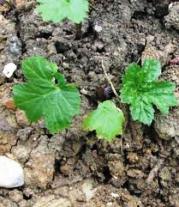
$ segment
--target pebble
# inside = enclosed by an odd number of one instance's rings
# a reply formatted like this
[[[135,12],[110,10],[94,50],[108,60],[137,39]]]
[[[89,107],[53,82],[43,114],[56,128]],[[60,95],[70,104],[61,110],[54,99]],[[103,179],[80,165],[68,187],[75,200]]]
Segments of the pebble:
[[[102,27],[99,25],[95,25],[94,28],[95,31],[99,33],[100,32],[102,31]]]
[[[4,156],[0,156],[0,187],[8,188],[12,188],[19,187],[23,185],[24,185],[24,175],[23,170],[20,164],[17,162]]]
[[[22,44],[20,40],[17,36],[12,36],[9,41],[8,45],[9,51],[12,55],[18,56],[21,55],[22,51]]]
[[[17,67],[14,63],[9,63],[4,66],[3,74],[8,78],[12,77],[13,73],[16,71]]]

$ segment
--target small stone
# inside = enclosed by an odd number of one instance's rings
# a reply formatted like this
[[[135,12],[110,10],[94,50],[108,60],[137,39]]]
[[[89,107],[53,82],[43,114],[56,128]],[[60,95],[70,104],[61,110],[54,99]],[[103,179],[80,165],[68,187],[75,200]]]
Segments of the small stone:
[[[17,162],[4,156],[0,156],[0,187],[8,188],[12,188],[19,187],[23,185],[24,185],[24,175],[23,170],[20,164]]]
[[[98,33],[102,31],[102,26],[98,25],[95,25],[94,28],[94,30]]]
[[[7,78],[11,78],[14,72],[16,71],[17,67],[14,63],[9,63],[5,65],[4,68],[3,73]]]
[[[82,93],[84,95],[88,95],[88,91],[86,89],[82,88],[80,91],[80,93]]]
[[[12,55],[16,56],[20,56],[22,52],[22,44],[18,37],[16,36],[12,36],[9,41],[8,44],[9,51]]]
[[[112,191],[111,196],[114,198],[118,198],[119,196],[119,194],[117,193],[113,193]]]

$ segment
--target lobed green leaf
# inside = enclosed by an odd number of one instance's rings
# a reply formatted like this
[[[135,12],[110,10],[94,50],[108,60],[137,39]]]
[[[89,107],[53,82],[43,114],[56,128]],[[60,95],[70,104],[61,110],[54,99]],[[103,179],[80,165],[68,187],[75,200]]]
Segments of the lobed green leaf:
[[[62,21],[67,18],[68,19],[77,24],[81,23],[87,16],[88,11],[89,9],[89,5],[88,0],[37,0],[37,1],[39,4],[36,9],[37,11],[42,17],[44,21],[51,21],[55,23]]]
[[[44,118],[46,127],[48,128],[50,132],[55,133],[69,126],[71,122],[73,116],[79,113],[80,105],[80,97],[79,93],[77,89],[74,85],[66,83],[63,75],[58,72],[58,68],[55,64],[48,61],[42,57],[31,57],[23,61],[22,65],[24,74],[27,81],[24,83],[15,85],[13,88],[13,95],[16,106],[25,111],[28,118],[31,122],[37,122],[40,118]]]
[[[107,139],[105,140],[110,141],[113,139],[118,135],[121,135],[123,132],[124,116],[122,111],[116,107],[114,103],[111,101],[103,101],[105,102],[99,104],[98,108],[89,114],[85,119],[83,123],[83,126],[84,130],[88,131],[92,131],[96,130],[97,136],[98,138],[103,139]]]
[[[177,101],[174,95],[175,88],[175,84],[168,81],[161,81],[157,80],[161,72],[161,66],[159,61],[151,59],[146,59],[142,67],[134,63],[129,65],[124,76],[122,80],[122,87],[120,91],[121,95],[120,96],[123,103],[130,104],[130,109],[133,119],[141,122],[145,124],[150,125],[154,117],[154,112],[155,112],[153,107],[156,106],[159,111],[164,114],[168,114],[170,107],[177,105]]]

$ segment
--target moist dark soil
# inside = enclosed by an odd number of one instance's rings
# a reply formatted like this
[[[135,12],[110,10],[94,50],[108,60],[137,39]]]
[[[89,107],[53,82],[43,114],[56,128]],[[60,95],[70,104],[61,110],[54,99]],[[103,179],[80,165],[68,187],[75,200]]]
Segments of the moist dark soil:
[[[2,69],[9,62],[13,62],[19,66],[12,78],[6,79],[1,74],[0,83],[0,96],[1,100],[0,109],[0,154],[12,157],[23,166],[25,174],[25,186],[15,189],[0,189],[0,207],[45,207],[71,207],[142,207],[179,207],[179,137],[175,134],[170,138],[161,135],[156,128],[155,122],[150,126],[145,126],[132,121],[127,105],[119,104],[115,95],[104,94],[104,89],[109,86],[102,69],[102,62],[117,91],[120,89],[121,79],[127,65],[132,62],[141,63],[143,56],[148,55],[162,54],[163,60],[163,71],[165,72],[169,66],[169,60],[179,54],[179,31],[166,18],[169,13],[169,5],[172,1],[136,0],[93,0],[91,2],[89,18],[82,24],[81,33],[77,35],[75,25],[68,21],[58,24],[44,23],[35,11],[35,2],[29,1],[17,1],[19,6],[13,7],[1,12],[2,31],[0,33],[0,65]],[[41,55],[56,63],[59,67],[59,71],[63,73],[69,82],[74,82],[79,88],[81,95],[81,114],[75,118],[71,127],[56,135],[49,134],[42,121],[31,125],[20,110],[9,107],[8,102],[12,97],[11,89],[14,84],[24,80],[20,64],[23,59],[33,55]],[[90,111],[96,108],[98,103],[111,98],[125,112],[126,122],[124,135],[118,137],[110,143],[102,140],[98,140],[95,134],[84,132],[81,128],[81,123],[85,115]],[[167,45],[173,45],[169,53],[166,49]],[[101,31],[97,30],[100,26]]]

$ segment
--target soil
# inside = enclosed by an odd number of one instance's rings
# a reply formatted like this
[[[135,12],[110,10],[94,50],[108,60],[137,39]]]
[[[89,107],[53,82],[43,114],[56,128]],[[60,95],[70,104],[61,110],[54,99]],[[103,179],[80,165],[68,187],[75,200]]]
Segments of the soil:
[[[107,72],[117,90],[120,88],[121,78],[126,66],[132,62],[141,62],[147,56],[153,56],[161,60],[163,67],[162,79],[172,80],[177,84],[176,94],[179,98],[179,65],[170,65],[170,60],[179,55],[179,3],[170,1],[140,0],[91,0],[91,10],[88,18],[82,25],[82,34],[76,38],[76,26],[68,21],[58,24],[44,23],[34,10],[36,2],[25,0],[18,0],[15,7],[1,7],[0,21],[0,73],[6,63],[13,62],[18,65],[18,69],[11,79],[6,79],[1,72],[0,79],[0,154],[9,156],[22,164],[25,174],[25,186],[15,189],[0,189],[0,207],[116,207],[179,207],[179,108],[175,108],[170,111],[170,115],[164,117],[157,113],[156,118],[152,126],[148,127],[132,121],[127,106],[118,104],[114,96],[109,97],[125,111],[126,121],[125,133],[109,143],[96,138],[95,133],[87,133],[81,130],[81,123],[85,115],[97,106],[98,102],[110,98],[105,96],[103,92],[104,88],[109,86],[102,69],[101,62],[103,61]],[[57,63],[61,72],[63,72],[68,81],[77,83],[81,95],[81,114],[74,119],[71,128],[55,135],[49,134],[42,121],[31,125],[27,120],[23,112],[15,108],[12,103],[12,87],[15,83],[24,81],[20,64],[22,59],[33,55],[41,55]],[[99,26],[103,29],[99,32],[94,29]]]

